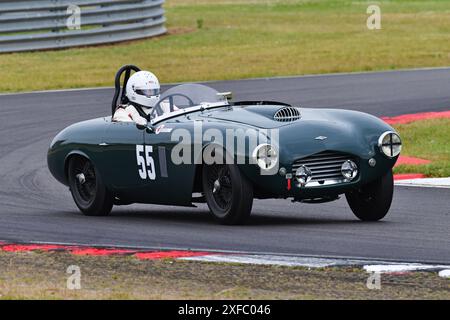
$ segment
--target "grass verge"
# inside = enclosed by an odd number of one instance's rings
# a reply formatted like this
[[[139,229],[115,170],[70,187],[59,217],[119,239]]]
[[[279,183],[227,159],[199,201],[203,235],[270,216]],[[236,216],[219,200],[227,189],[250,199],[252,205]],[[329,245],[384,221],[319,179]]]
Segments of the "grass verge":
[[[167,0],[166,7],[170,35],[155,38],[112,45],[54,51],[6,54],[0,54],[0,92],[8,92],[49,89],[104,86],[112,86],[115,72],[123,64],[133,63],[156,73],[162,82],[193,81],[220,79],[235,79],[268,76],[309,74],[336,72],[381,70],[416,67],[450,66],[450,1],[428,0],[405,1],[401,0],[378,1],[382,15],[382,30],[368,30],[366,25],[368,1],[329,0],[248,0]]]
[[[398,131],[402,138],[403,147],[401,155],[416,157],[431,160],[431,164],[421,165],[401,165],[394,168],[394,173],[422,173],[430,177],[450,177],[450,145],[449,141],[450,133],[450,119],[434,119],[430,120],[423,120],[401,125],[394,125],[395,129]]]
[[[0,299],[450,299],[450,282],[434,273],[422,272],[410,274],[388,275],[381,275],[381,290],[369,290],[366,285],[369,274],[360,269],[350,268],[332,268],[314,269],[268,266],[193,262],[174,260],[155,260],[143,261],[127,256],[92,257],[88,256],[75,256],[62,252],[43,253],[39,252],[15,253],[0,252]],[[81,290],[68,290],[66,269],[73,264],[81,268]]]

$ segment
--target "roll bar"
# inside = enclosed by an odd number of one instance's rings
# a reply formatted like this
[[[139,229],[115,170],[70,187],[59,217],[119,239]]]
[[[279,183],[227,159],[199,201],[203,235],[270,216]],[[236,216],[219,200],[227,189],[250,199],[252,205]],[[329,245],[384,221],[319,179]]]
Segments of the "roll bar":
[[[126,96],[126,86],[132,70],[135,72],[141,71],[141,69],[134,65],[123,65],[117,72],[115,78],[115,93],[112,102],[111,110],[112,112],[112,117],[118,106],[122,104],[126,104],[129,102]],[[123,82],[122,87],[120,81],[122,75],[125,71],[125,76]],[[120,101],[118,100],[120,96]]]

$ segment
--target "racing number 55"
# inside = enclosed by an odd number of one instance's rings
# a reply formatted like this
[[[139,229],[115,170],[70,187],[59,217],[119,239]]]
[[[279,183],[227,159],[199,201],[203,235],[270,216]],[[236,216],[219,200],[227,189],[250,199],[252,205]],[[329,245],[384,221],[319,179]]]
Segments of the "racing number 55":
[[[154,161],[151,155],[153,151],[153,147],[149,145],[136,145],[136,154],[137,162],[139,169],[139,174],[142,179],[146,179],[155,180],[156,176]]]

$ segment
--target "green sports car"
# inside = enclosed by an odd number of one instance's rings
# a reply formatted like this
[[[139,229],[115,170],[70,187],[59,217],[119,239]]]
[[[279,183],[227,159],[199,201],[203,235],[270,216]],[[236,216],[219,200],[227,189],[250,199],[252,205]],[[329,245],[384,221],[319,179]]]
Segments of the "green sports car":
[[[137,125],[133,122],[116,122],[109,116],[76,123],[61,131],[52,141],[48,153],[48,165],[51,173],[59,181],[69,187],[76,205],[85,215],[108,215],[114,205],[124,205],[139,203],[191,206],[195,203],[206,202],[213,216],[222,224],[242,224],[250,215],[254,198],[260,199],[275,198],[311,203],[321,203],[335,200],[344,194],[354,214],[363,221],[375,221],[385,217],[390,207],[393,194],[393,180],[392,169],[401,150],[401,140],[393,128],[378,118],[364,113],[338,109],[306,109],[278,102],[260,101],[247,101],[231,102],[228,95],[201,84],[182,84],[171,88],[162,94],[159,102],[148,117],[147,125]],[[127,66],[119,71],[116,77],[116,93],[113,100],[112,111],[127,100],[123,91],[131,71],[138,68]],[[169,104],[171,112],[163,113],[159,103]],[[119,81],[125,71],[123,85]]]

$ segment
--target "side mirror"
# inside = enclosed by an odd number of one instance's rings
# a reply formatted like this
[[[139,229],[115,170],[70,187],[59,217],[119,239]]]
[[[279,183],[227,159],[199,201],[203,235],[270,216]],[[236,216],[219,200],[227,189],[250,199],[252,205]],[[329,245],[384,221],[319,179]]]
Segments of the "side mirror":
[[[146,128],[146,132],[149,133],[155,133],[155,130],[153,126],[154,125],[148,124]]]
[[[145,125],[139,124],[136,123],[136,127],[140,130],[146,130],[147,133],[154,133],[155,131],[154,127],[150,122],[146,122],[146,124]]]

